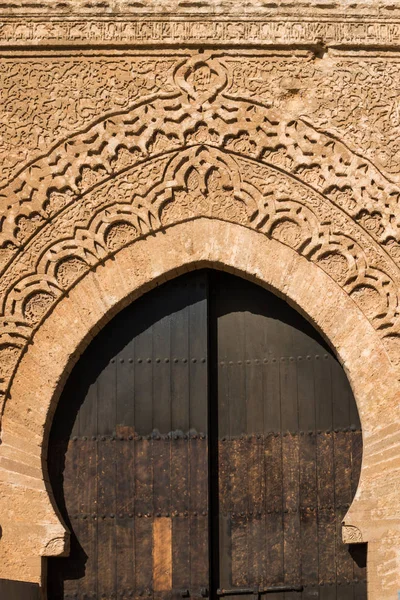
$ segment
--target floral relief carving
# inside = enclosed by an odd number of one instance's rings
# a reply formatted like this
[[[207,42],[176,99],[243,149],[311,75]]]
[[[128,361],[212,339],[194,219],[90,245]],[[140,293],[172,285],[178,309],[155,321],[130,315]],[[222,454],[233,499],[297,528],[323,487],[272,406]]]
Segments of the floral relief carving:
[[[121,221],[112,224],[106,231],[105,240],[107,247],[111,250],[117,250],[127,244],[135,238],[137,234],[137,230],[132,224],[128,222]]]
[[[54,298],[52,294],[45,292],[39,292],[31,295],[26,299],[23,305],[23,314],[27,321],[32,324],[36,324],[46,312],[49,307],[53,304]]]
[[[305,118],[320,130],[328,131],[345,141],[349,147],[370,159],[380,168],[395,176],[397,182],[400,174],[399,117],[398,93],[400,66],[398,58],[373,56],[369,58],[358,56],[354,70],[354,57],[339,56],[332,52],[320,62],[311,53],[299,52],[297,61],[290,57],[276,57],[266,59],[251,57],[225,58],[232,74],[229,91],[232,95],[250,97],[282,111],[292,114],[293,118]]]
[[[342,285],[346,283],[349,278],[350,274],[350,266],[347,258],[342,254],[338,252],[328,252],[319,258],[318,263],[332,278]]]
[[[2,391],[5,396],[20,354],[49,310],[88,270],[137,239],[178,222],[203,216],[234,222],[249,227],[290,247],[323,269],[349,295],[378,331],[394,364],[400,365],[398,345],[400,334],[399,300],[400,218],[398,207],[400,190],[395,181],[385,176],[369,159],[362,156],[341,139],[310,124],[300,115],[295,116],[290,103],[318,68],[306,55],[295,59],[300,64],[285,70],[288,59],[244,58],[242,66],[236,58],[215,53],[192,54],[189,58],[181,56],[162,61],[144,59],[136,65],[135,83],[121,89],[120,110],[113,112],[105,100],[95,110],[96,121],[79,132],[74,132],[79,120],[69,124],[70,135],[28,164],[0,190],[2,209],[0,217],[0,257],[3,273],[0,284],[2,330],[0,342],[0,359],[3,363]],[[125,81],[131,82],[132,68],[123,66]],[[97,91],[100,82],[90,81]]]
[[[72,57],[57,57],[21,59],[1,59],[0,65],[0,172],[3,178],[11,177],[23,162],[32,160],[38,153],[46,152],[57,140],[94,120],[107,111],[117,111],[125,108],[135,99],[167,89],[170,84],[170,73],[176,59],[145,58],[128,56],[121,59],[105,58],[82,60]]]
[[[82,273],[86,272],[87,268],[87,264],[80,258],[74,257],[68,257],[59,261],[55,270],[55,277],[58,282],[62,288],[67,289],[71,286]]]
[[[21,218],[46,218],[51,194],[66,194],[76,198],[92,185],[129,164],[129,160],[138,162],[174,147],[205,142],[237,152],[253,156],[265,163],[276,164],[340,204],[352,218],[364,219],[376,239],[382,244],[390,236],[398,239],[397,223],[399,218],[397,205],[400,189],[382,176],[372,163],[352,152],[340,141],[315,129],[301,117],[297,119],[282,118],[283,113],[274,107],[272,101],[262,105],[249,99],[237,99],[231,95],[230,79],[234,76],[223,61],[211,56],[200,58],[195,56],[177,64],[173,79],[154,100],[131,106],[115,115],[104,117],[85,133],[74,135],[23,171],[0,193],[10,207],[0,233],[1,242],[17,242],[19,233],[18,222]],[[195,77],[197,72],[201,73],[201,90]],[[208,91],[204,91],[204,80],[209,82]],[[380,201],[384,195],[390,203]],[[352,190],[347,184],[352,177]]]
[[[284,218],[276,223],[272,229],[271,232],[272,237],[295,249],[297,249],[301,242],[303,237],[302,232],[300,225],[296,222],[288,218]]]

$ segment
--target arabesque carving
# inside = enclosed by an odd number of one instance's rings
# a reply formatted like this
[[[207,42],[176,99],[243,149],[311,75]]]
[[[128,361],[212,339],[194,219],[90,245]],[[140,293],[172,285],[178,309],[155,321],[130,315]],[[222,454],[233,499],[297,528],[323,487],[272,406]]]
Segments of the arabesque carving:
[[[293,61],[293,56],[265,57],[244,56],[225,58],[231,75],[229,93],[237,96],[246,97],[279,110],[283,114],[296,119],[301,118],[319,130],[340,139],[354,151],[370,160],[382,171],[386,171],[390,179],[399,184],[400,161],[399,144],[400,123],[397,93],[400,63],[398,57],[358,56],[356,72],[354,68],[354,57],[350,55],[329,53],[321,62],[304,53]],[[351,204],[351,193],[341,200]],[[284,154],[274,159],[284,164]]]
[[[373,143],[365,145],[357,130],[346,130],[346,142],[339,138],[341,115],[350,114],[355,99],[345,101],[340,110],[325,100],[302,115],[308,93],[303,91],[303,103],[295,109],[292,100],[298,81],[307,82],[319,70],[303,52],[294,68],[287,68],[288,59],[276,60],[245,58],[242,62],[228,54],[207,52],[156,60],[141,61],[129,86],[121,86],[121,98],[102,100],[103,81],[91,98],[101,104],[90,107],[83,97],[77,98],[70,126],[73,130],[88,119],[90,125],[62,139],[22,168],[0,191],[1,202],[0,237],[2,334],[0,339],[1,383],[4,397],[20,356],[38,326],[58,300],[88,271],[134,240],[175,223],[203,216],[235,222],[276,239],[317,264],[347,292],[381,336],[393,364],[400,365],[399,340],[400,186],[367,157],[372,155]],[[124,63],[111,69],[117,78],[127,76],[130,68]],[[41,124],[44,149],[47,132],[55,128],[46,119]],[[352,148],[363,142],[365,156]],[[89,121],[100,111],[105,112],[93,124]],[[327,129],[326,120],[328,112],[333,117]],[[379,77],[379,69],[374,67],[372,77]],[[60,134],[69,126],[64,122],[59,130]],[[61,99],[57,119],[64,109]],[[95,67],[88,67],[88,81]],[[278,76],[280,85],[273,89]]]
[[[359,3],[342,0],[328,3],[316,0],[302,2],[300,19],[298,6],[290,0],[261,3],[256,0],[247,0],[244,19],[242,6],[235,1],[186,3],[180,2],[163,2],[161,13],[159,1],[148,0],[144,2],[103,2],[99,5],[90,5],[86,2],[76,3],[45,2],[47,10],[31,2],[15,2],[11,5],[7,4],[0,14],[0,42],[18,46],[47,44],[81,46],[89,43],[101,46],[110,44],[144,46],[151,44],[164,44],[185,43],[239,46],[266,46],[286,44],[300,45],[309,44],[321,45],[373,47],[397,47],[400,39],[399,8],[390,0],[379,8],[369,1]],[[27,20],[26,15],[32,11],[36,17],[40,12],[41,18]],[[115,14],[107,19],[101,18],[101,10]],[[46,17],[52,9],[58,14],[54,17]],[[19,16],[8,12],[10,6],[12,12],[19,8]],[[87,18],[88,6],[94,12]],[[71,19],[71,3],[74,15]]]
[[[44,58],[33,57],[20,59],[8,58],[0,60],[0,85],[2,101],[0,105],[0,171],[4,179],[10,179],[24,163],[32,161],[38,154],[45,153],[58,141],[85,127],[101,115],[126,109],[138,100],[172,88],[171,78],[176,56],[166,57],[162,59],[153,57],[107,57],[83,61],[76,57],[48,57]],[[113,93],[108,93],[111,85]]]

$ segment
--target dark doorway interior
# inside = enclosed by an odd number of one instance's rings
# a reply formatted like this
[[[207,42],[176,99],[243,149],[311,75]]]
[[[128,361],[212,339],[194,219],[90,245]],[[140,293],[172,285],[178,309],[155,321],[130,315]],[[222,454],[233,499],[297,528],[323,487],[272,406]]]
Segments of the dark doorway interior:
[[[48,467],[56,501],[72,533],[70,558],[48,560],[48,600],[103,598],[262,598],[273,600],[361,600],[366,598],[365,546],[350,548],[341,542],[341,522],[357,489],[362,453],[362,437],[355,401],[343,370],[314,328],[285,302],[263,288],[232,275],[206,270],[184,275],[147,294],[116,316],[100,333],[80,359],[66,385],[55,415],[49,443]]]

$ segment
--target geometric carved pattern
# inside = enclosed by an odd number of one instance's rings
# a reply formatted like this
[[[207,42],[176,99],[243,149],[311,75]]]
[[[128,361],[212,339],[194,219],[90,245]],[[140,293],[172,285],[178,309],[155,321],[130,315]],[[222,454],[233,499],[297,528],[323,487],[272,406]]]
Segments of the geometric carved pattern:
[[[356,303],[382,337],[391,360],[399,365],[400,320],[399,315],[400,263],[400,187],[388,179],[371,161],[350,150],[336,135],[315,128],[302,117],[295,118],[259,99],[248,97],[233,81],[228,59],[211,53],[201,53],[177,61],[166,84],[155,86],[144,99],[98,119],[93,125],[72,135],[29,164],[0,191],[3,211],[0,215],[1,320],[0,355],[2,392],[5,396],[18,361],[31,336],[60,297],[90,269],[137,238],[182,221],[203,216],[239,223],[286,244],[327,272]]]

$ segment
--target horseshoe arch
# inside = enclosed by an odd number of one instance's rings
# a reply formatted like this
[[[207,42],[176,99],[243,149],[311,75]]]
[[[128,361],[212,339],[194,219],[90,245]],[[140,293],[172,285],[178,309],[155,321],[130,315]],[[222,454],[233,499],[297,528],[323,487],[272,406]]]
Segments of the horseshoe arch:
[[[384,199],[398,197],[399,190],[364,159],[349,151],[342,143],[316,130],[303,120],[287,120],[265,106],[230,95],[228,75],[222,60],[210,53],[191,57],[176,68],[173,88],[122,113],[105,117],[87,130],[68,139],[25,168],[0,194],[8,201],[0,232],[3,266],[1,355],[2,359],[3,410],[1,450],[3,537],[0,543],[4,557],[2,577],[13,578],[14,572],[24,572],[27,581],[42,581],[41,558],[67,552],[67,535],[52,506],[43,458],[49,426],[60,389],[76,359],[98,328],[120,309],[151,286],[184,270],[208,265],[240,273],[277,292],[297,307],[326,337],[346,369],[357,400],[364,433],[364,461],[358,493],[346,519],[344,533],[348,540],[369,542],[371,566],[391,542],[394,553],[398,537],[398,520],[388,522],[398,483],[389,465],[400,444],[394,424],[398,413],[399,336],[397,242],[397,224]],[[396,575],[388,574],[382,590],[378,577],[371,577],[370,598],[385,598],[397,585]],[[25,507],[21,489],[30,489],[29,508]],[[32,510],[37,517],[26,536]],[[368,225],[373,218],[380,224],[372,230]]]

